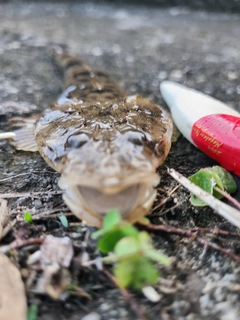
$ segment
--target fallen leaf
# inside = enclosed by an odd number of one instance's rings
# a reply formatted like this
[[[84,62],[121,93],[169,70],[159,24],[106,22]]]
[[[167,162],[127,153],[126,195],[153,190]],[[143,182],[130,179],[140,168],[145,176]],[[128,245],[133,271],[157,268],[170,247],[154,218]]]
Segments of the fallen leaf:
[[[4,320],[8,319],[15,320],[26,320],[27,314],[27,305],[25,293],[24,285],[21,278],[20,272],[8,258],[8,257],[0,253],[0,320]]]
[[[51,298],[55,300],[59,299],[62,294],[66,291],[71,282],[71,276],[69,272],[66,268],[62,268],[56,263],[46,266],[42,275],[39,279],[37,284],[36,291],[39,293],[47,293]]]
[[[73,257],[73,246],[72,242],[70,238],[66,237],[60,238],[49,235],[45,237],[45,238],[40,248],[41,253],[40,260],[43,271],[43,273],[39,279],[36,290],[42,293],[46,293],[53,299],[57,300],[67,289],[71,282],[71,276],[67,268],[69,267]]]
[[[51,265],[56,263],[63,267],[68,268],[71,262],[73,255],[73,247],[72,242],[70,238],[66,237],[60,238],[49,235],[47,236],[46,236],[42,244],[40,249],[41,253],[41,257],[40,261],[43,268],[48,265]]]

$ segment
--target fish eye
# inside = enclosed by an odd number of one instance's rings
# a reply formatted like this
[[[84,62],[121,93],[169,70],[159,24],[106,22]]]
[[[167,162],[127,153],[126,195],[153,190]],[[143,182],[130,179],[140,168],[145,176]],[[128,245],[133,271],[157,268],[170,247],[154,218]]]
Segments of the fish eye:
[[[141,146],[145,143],[144,142],[146,139],[145,135],[141,132],[134,131],[130,131],[126,133],[127,135],[127,137],[128,141],[129,141],[136,145]]]
[[[89,141],[89,137],[84,133],[82,133],[78,134],[69,136],[66,142],[65,147],[78,148],[82,147],[85,143]]]

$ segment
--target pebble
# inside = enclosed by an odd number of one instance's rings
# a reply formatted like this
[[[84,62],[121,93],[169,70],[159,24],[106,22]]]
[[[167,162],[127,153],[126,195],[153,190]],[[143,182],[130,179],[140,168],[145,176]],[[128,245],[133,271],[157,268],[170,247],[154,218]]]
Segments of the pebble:
[[[101,318],[101,317],[98,313],[94,312],[91,313],[81,318],[83,320],[100,320]]]
[[[169,76],[171,80],[176,81],[181,80],[183,76],[183,74],[182,70],[173,70],[170,74],[170,76]]]

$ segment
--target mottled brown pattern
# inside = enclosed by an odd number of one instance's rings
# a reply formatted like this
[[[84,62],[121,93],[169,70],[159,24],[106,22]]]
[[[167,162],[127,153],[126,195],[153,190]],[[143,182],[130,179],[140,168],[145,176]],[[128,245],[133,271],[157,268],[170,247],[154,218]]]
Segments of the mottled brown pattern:
[[[107,75],[90,67],[77,58],[64,54],[56,55],[57,60],[64,69],[65,89],[63,93],[46,114],[38,121],[36,129],[36,140],[40,153],[49,165],[63,174],[59,183],[61,188],[66,189],[65,200],[74,213],[91,224],[99,226],[105,211],[114,206],[130,221],[135,221],[147,213],[155,197],[155,191],[153,187],[159,182],[159,178],[155,172],[156,168],[164,161],[169,151],[171,142],[172,126],[171,120],[164,114],[160,107],[156,105],[148,99],[138,96],[127,96],[121,88]],[[125,207],[122,202],[129,203]]]

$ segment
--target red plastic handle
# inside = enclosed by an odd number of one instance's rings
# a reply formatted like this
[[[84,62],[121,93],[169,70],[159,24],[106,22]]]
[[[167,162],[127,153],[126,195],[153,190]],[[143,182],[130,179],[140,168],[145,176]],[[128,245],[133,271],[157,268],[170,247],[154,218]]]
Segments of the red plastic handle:
[[[221,164],[221,166],[230,171],[233,171],[236,175],[240,176],[240,119],[239,117],[223,114],[213,114],[204,117],[195,122],[192,128],[191,137],[194,143],[198,148],[209,156]]]

